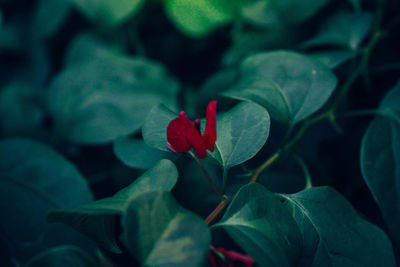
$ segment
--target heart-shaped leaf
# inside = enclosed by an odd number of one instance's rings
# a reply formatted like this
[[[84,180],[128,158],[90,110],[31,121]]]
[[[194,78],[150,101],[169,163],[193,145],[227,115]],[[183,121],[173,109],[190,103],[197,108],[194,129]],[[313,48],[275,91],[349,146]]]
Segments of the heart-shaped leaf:
[[[93,239],[105,248],[115,252],[121,252],[116,242],[115,229],[117,225],[119,216],[122,214],[131,198],[150,191],[161,190],[169,191],[173,188],[177,181],[178,172],[175,166],[171,161],[163,159],[157,164],[142,175],[134,182],[111,197],[102,199],[73,208],[56,211],[49,214],[48,219],[51,222],[62,222],[69,225],[77,230]]]
[[[243,186],[233,200],[220,222],[212,227],[223,227],[228,233],[243,250],[256,261],[259,266],[294,266],[301,251],[302,247],[302,238],[298,227],[284,205],[280,202],[278,197],[259,184],[254,183]]]
[[[3,235],[4,244],[14,244],[8,247],[11,256],[17,262],[23,263],[38,253],[54,245],[71,244],[82,246],[88,246],[87,241],[82,236],[63,225],[51,225],[46,222],[46,216],[50,210],[72,207],[92,200],[92,194],[85,180],[75,167],[70,162],[46,145],[26,139],[8,139],[0,141],[0,210],[1,214],[0,227],[7,235]]]
[[[379,110],[382,115],[376,118],[369,126],[363,138],[361,148],[361,156],[360,160],[362,173],[368,187],[382,212],[382,214],[396,244],[400,246],[400,233],[397,228],[400,223],[400,81],[396,86],[388,93],[382,101]]]
[[[201,266],[209,249],[210,243],[210,234],[208,228],[203,219],[192,213],[182,208],[176,201],[169,192],[155,191],[138,196],[132,199],[128,207],[124,213],[122,221],[124,232],[122,237],[124,242],[127,246],[130,253],[144,266]]]
[[[249,100],[264,106],[271,114],[276,119],[294,124],[308,117],[322,107],[331,95],[337,84],[337,79],[330,69],[318,62],[304,55],[288,51],[279,51],[275,52],[261,53],[249,57],[242,62],[240,69],[240,78],[238,85],[225,92],[224,95],[232,98]]]
[[[367,267],[371,266],[396,266],[392,248],[390,241],[384,232],[374,225],[362,219],[344,197],[329,187],[315,187],[290,195],[281,195],[286,204],[290,210],[302,233],[304,242],[302,253],[298,266],[316,266],[363,266]]]
[[[227,112],[217,117],[217,138],[215,146],[215,150],[211,155],[226,169],[230,168],[246,161],[253,157],[264,145],[269,135],[270,119],[268,112],[262,107],[254,103],[248,102],[242,102]]]
[[[94,54],[86,60],[81,60],[67,66],[51,83],[48,94],[48,105],[55,122],[56,132],[63,137],[75,142],[88,144],[107,143],[119,137],[127,135],[139,130],[152,107],[162,102],[174,107],[177,85],[165,72],[164,68],[155,62],[141,58],[127,58],[123,55],[98,48]],[[87,39],[79,39],[71,49],[75,51],[72,55],[80,54],[81,49],[86,52]],[[89,48],[95,45],[89,42]],[[76,47],[80,45],[85,47]]]

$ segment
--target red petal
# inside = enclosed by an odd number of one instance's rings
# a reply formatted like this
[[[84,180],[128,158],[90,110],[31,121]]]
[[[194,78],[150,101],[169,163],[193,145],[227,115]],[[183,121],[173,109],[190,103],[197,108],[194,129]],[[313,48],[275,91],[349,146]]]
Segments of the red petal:
[[[195,153],[196,157],[200,158],[204,158],[206,155],[206,149],[202,139],[195,127],[189,119],[182,113],[181,116],[175,119],[170,122],[167,128],[167,136],[168,144],[169,148],[175,152],[182,153],[186,152],[193,148],[195,149]]]
[[[214,151],[214,147],[216,140],[216,134],[217,136],[216,129],[216,117],[217,101],[212,101],[208,103],[206,114],[206,125],[205,130],[202,136],[205,146],[207,149],[213,152]]]

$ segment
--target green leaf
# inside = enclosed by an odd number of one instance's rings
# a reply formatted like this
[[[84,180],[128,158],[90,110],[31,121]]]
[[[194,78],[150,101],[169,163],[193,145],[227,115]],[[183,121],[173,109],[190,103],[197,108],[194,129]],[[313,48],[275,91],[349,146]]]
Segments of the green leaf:
[[[93,267],[98,266],[94,260],[84,251],[78,247],[70,246],[59,246],[47,250],[43,252],[36,256],[27,263],[24,267],[44,267],[42,266],[51,267],[72,267],[70,266],[79,267]]]
[[[225,25],[233,20],[235,16],[235,5],[234,1],[222,0],[195,0],[191,1],[181,0],[164,0],[164,5],[166,13],[169,18],[176,26],[180,30],[185,34],[191,37],[197,38],[206,36],[219,27]]]
[[[274,194],[270,192],[261,185],[255,183],[251,183],[241,188],[233,200],[220,222],[212,227],[223,227],[235,241],[248,255],[252,257],[259,266],[294,266],[301,251],[302,247],[302,238],[299,229],[291,216],[285,207]]]
[[[290,210],[300,229],[304,240],[302,255],[297,266],[366,266],[396,266],[392,248],[390,241],[384,232],[374,225],[362,219],[347,200],[337,192],[328,187],[315,187],[290,195],[281,195],[287,206]]]
[[[136,139],[132,139],[125,137],[116,140],[113,145],[114,154],[126,165],[134,168],[145,169],[151,168],[153,166],[160,160],[164,158],[174,160],[177,156],[177,154],[170,152],[162,151],[151,147],[145,144],[142,140]]]
[[[69,225],[97,242],[102,246],[114,252],[121,252],[116,241],[115,230],[119,217],[125,209],[131,198],[147,192],[158,190],[163,190],[168,191],[172,189],[176,183],[178,174],[175,166],[171,161],[163,159],[152,168],[147,171],[134,182],[111,197],[102,199],[73,208],[55,211],[48,215],[49,222],[61,222]]]
[[[229,111],[217,117],[217,138],[215,147],[215,151],[211,155],[226,169],[228,169],[244,162],[255,156],[265,143],[269,135],[270,119],[268,112],[263,108],[255,103],[247,102],[242,102]]]
[[[130,253],[140,262],[142,266],[201,266],[206,257],[210,244],[210,234],[208,228],[203,219],[192,213],[182,208],[175,200],[170,193],[166,192],[155,191],[133,198],[130,203],[123,216],[122,222],[124,230],[122,238]]]
[[[45,38],[49,36],[55,32],[61,25],[67,17],[70,10],[71,4],[70,0],[38,0],[36,11],[34,15],[32,25],[33,29],[32,30],[35,34],[35,36],[41,38]]]
[[[87,245],[86,241],[81,236],[62,225],[51,225],[46,222],[45,217],[50,210],[61,208],[67,208],[87,202],[92,200],[92,195],[86,181],[74,166],[62,156],[46,145],[26,139],[8,139],[0,141],[0,208],[1,216],[0,227],[7,235],[2,237],[9,246],[10,253],[18,262],[23,262],[45,249],[55,245],[68,244]]]
[[[298,24],[306,20],[316,13],[320,9],[325,5],[329,3],[332,0],[300,0],[302,1],[296,0],[270,0],[273,2],[272,6],[274,6],[285,20],[287,22],[293,24]]]
[[[161,104],[154,107],[149,113],[144,123],[142,130],[142,135],[144,140],[146,144],[157,149],[165,151],[170,151],[167,144],[167,130],[168,124],[175,118],[179,116],[164,105]]]
[[[140,8],[144,4],[145,0],[115,0],[111,1],[107,0],[72,0],[76,7],[89,19],[93,21],[97,24],[101,26],[110,27],[115,27],[126,21],[130,17],[137,13]]]
[[[354,51],[348,50],[329,50],[331,51],[316,52],[307,55],[314,59],[320,62],[326,66],[331,69],[333,69],[337,67],[352,58],[358,54]]]
[[[56,132],[63,137],[77,143],[94,144],[106,143],[114,140],[119,137],[139,131],[144,121],[146,116],[154,105],[163,102],[171,106],[175,106],[175,96],[177,89],[177,84],[167,76],[163,67],[156,63],[142,58],[129,58],[121,54],[114,53],[101,49],[89,59],[68,65],[51,83],[48,94],[48,104],[52,115],[55,121]]]
[[[306,118],[322,107],[331,95],[337,84],[337,80],[332,71],[320,63],[310,58],[298,53],[287,51],[275,51],[277,52],[261,53],[249,57],[242,62],[240,69],[241,76],[237,85],[223,94],[226,96],[238,99],[244,99],[258,103],[264,106],[272,114],[270,115],[279,120],[289,122],[293,124]]]
[[[328,19],[321,27],[319,31],[316,36],[309,40],[305,44],[306,46],[331,45],[346,47],[352,50],[356,50],[360,45],[364,38],[367,34],[372,24],[372,15],[367,12],[360,12],[354,13],[346,11],[341,11]]]
[[[382,101],[379,109],[384,116],[377,117],[369,126],[362,140],[360,161],[362,173],[368,187],[381,210],[382,214],[396,245],[400,245],[400,233],[397,226],[400,225],[400,107],[400,81],[385,97]]]
[[[26,136],[33,135],[40,132],[45,113],[42,103],[43,92],[39,88],[35,88],[28,84],[22,83],[11,83],[2,88],[0,92],[0,125],[3,135],[8,136]]]

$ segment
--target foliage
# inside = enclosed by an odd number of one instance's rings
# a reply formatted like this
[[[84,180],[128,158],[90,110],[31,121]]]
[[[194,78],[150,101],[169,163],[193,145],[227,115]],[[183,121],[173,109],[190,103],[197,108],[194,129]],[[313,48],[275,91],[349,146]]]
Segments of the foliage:
[[[0,0],[0,209],[2,213],[0,228],[0,266],[260,266],[304,267],[335,266],[400,266],[400,117],[400,51],[396,35],[400,26],[400,2],[387,0],[345,1],[329,0],[43,0]],[[196,148],[207,147],[207,153],[175,153],[173,147]],[[166,129],[174,119],[174,143]]]

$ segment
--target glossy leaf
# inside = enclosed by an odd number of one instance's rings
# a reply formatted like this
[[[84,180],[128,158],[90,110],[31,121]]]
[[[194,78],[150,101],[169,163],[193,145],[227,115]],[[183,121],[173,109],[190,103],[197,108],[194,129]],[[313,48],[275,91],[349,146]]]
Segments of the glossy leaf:
[[[362,173],[367,185],[379,207],[392,236],[396,244],[400,245],[400,233],[398,229],[400,222],[400,83],[397,84],[385,97],[382,101],[379,109],[383,115],[376,118],[370,125],[363,138],[361,148],[361,156],[360,160]]]
[[[328,187],[315,187],[290,195],[282,195],[282,200],[290,210],[300,229],[304,240],[302,255],[298,266],[366,266],[396,266],[392,248],[390,241],[384,232],[376,226],[361,218],[347,200],[334,190]]]
[[[256,102],[264,106],[276,119],[289,122],[293,124],[306,118],[322,107],[331,95],[337,84],[337,80],[333,72],[320,63],[298,53],[287,51],[278,51],[276,52],[260,53],[249,57],[242,62],[240,69],[241,76],[237,86],[230,89],[224,95],[232,98],[245,99]]]
[[[85,180],[75,167],[63,157],[46,145],[26,139],[5,139],[0,142],[0,209],[1,215],[0,228],[8,235],[3,235],[2,240],[7,245],[11,255],[18,262],[22,263],[45,249],[55,245],[68,244],[87,246],[88,244],[82,236],[62,225],[51,225],[46,222],[45,217],[49,211],[59,208],[67,208],[87,202],[92,200],[92,195]]]
[[[175,118],[179,116],[164,105],[158,105],[153,108],[148,115],[143,126],[142,131],[143,138],[146,144],[157,149],[165,151],[172,151],[168,148],[167,141],[167,130],[168,124]]]
[[[230,168],[246,161],[255,156],[265,143],[269,135],[270,119],[268,112],[262,107],[254,103],[248,102],[244,102],[239,104],[227,112],[217,117],[217,138],[214,152],[210,154],[226,169]]]
[[[203,219],[192,213],[182,208],[169,192],[155,191],[138,196],[132,199],[128,207],[124,213],[122,221],[124,231],[122,239],[127,246],[130,253],[144,266],[201,266],[206,257],[210,244],[210,234],[208,228]]]
[[[203,37],[207,35],[217,28],[221,26],[225,25],[233,20],[235,15],[235,1],[221,0],[198,0],[194,1],[178,0],[165,0],[164,5],[166,13],[170,20],[185,34],[192,37]]]
[[[364,38],[368,33],[372,23],[372,14],[365,12],[363,13],[359,12],[355,13],[347,12],[340,12],[331,17],[322,25],[320,30],[315,37],[305,43],[307,46],[326,45],[334,45],[339,46],[346,47],[352,50],[356,50],[360,45]]]
[[[113,145],[114,154],[126,165],[134,168],[145,169],[151,168],[153,166],[160,160],[165,158],[173,160],[178,156],[172,152],[168,152],[156,149],[149,146],[142,140],[125,137],[116,140]]]
[[[223,227],[235,241],[248,255],[252,257],[259,266],[294,266],[301,251],[302,247],[302,238],[299,229],[291,216],[284,206],[274,194],[270,192],[261,185],[253,183],[241,188],[233,200],[220,222],[212,227]]]
[[[78,247],[70,246],[58,246],[45,251],[36,256],[27,263],[24,267],[44,267],[42,266],[51,267],[72,267],[70,266],[79,267],[93,267],[98,266],[94,260],[84,251]]]
[[[134,182],[111,197],[102,199],[73,208],[62,210],[52,212],[48,217],[49,222],[62,222],[69,225],[77,230],[93,239],[105,248],[115,252],[121,252],[116,242],[115,229],[117,225],[119,216],[122,214],[128,204],[130,198],[134,197],[147,192],[158,190],[163,190],[168,191],[172,189],[176,183],[178,174],[175,166],[170,160],[162,160],[142,175]]]
[[[76,7],[89,19],[93,21],[97,24],[103,26],[109,27],[113,27],[117,26],[127,20],[131,16],[135,14],[138,11],[145,1],[146,0],[115,0],[111,1],[105,0],[72,0]]]
[[[122,55],[110,52],[106,53],[103,49],[85,61],[68,65],[52,82],[49,89],[48,104],[52,115],[55,121],[56,132],[63,137],[75,142],[89,144],[106,143],[114,140],[119,137],[127,135],[138,131],[144,122],[146,116],[152,107],[162,102],[174,106],[177,86],[166,74],[164,68],[155,62],[141,58],[127,58]]]

